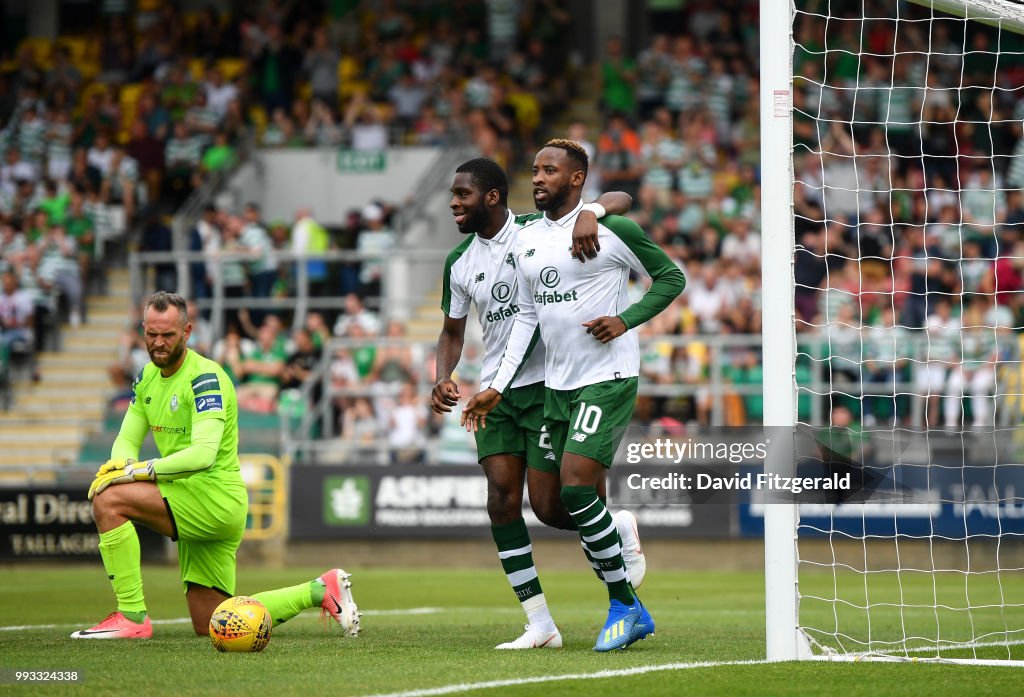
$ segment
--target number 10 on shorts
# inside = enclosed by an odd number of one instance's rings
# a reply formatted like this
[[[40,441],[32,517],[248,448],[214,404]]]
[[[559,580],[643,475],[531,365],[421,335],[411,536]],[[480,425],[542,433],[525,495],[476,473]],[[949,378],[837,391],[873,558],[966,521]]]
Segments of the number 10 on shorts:
[[[596,433],[602,416],[602,409],[596,405],[588,405],[584,402],[580,402],[573,428],[575,431],[590,434]]]

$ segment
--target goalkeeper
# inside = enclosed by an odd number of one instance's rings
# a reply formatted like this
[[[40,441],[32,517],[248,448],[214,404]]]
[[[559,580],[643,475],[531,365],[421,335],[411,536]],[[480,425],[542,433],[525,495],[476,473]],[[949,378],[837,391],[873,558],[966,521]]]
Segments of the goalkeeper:
[[[99,469],[89,491],[100,539],[99,550],[117,600],[117,610],[95,626],[72,633],[74,639],[151,638],[152,629],[143,594],[140,563],[140,546],[134,523],[140,523],[176,541],[182,581],[194,632],[207,635],[210,618],[218,604],[235,594],[236,554],[246,526],[248,496],[239,468],[237,405],[233,384],[218,364],[186,348],[191,330],[183,297],[161,291],[148,298],[143,319],[144,336],[151,362],[144,367],[133,385],[133,396],[112,449],[111,459]],[[350,593],[349,574],[334,568],[313,581],[254,595],[266,606],[276,625],[317,604],[335,619],[349,636],[359,632],[358,611]],[[161,457],[143,462],[136,461],[147,432],[152,433]]]

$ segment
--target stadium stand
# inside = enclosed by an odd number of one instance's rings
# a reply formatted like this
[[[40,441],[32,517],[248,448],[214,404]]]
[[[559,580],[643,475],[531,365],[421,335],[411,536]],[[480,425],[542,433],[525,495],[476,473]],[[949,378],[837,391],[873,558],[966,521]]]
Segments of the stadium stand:
[[[93,323],[93,304],[78,300],[109,270],[110,249],[171,250],[166,218],[200,186],[241,159],[248,137],[264,148],[446,146],[464,132],[478,151],[508,167],[515,177],[510,204],[515,211],[533,209],[523,165],[543,137],[568,135],[584,144],[593,160],[586,197],[618,188],[634,194],[633,216],[688,274],[688,289],[663,316],[647,344],[646,371],[659,412],[674,424],[748,423],[760,419],[757,379],[760,361],[756,336],[760,326],[759,143],[756,102],[756,2],[738,1],[718,7],[698,2],[633,52],[620,39],[608,39],[590,73],[551,70],[553,57],[527,32],[516,46],[490,47],[477,29],[483,4],[472,3],[459,15],[411,6],[381,15],[360,7],[357,22],[322,22],[303,5],[230,16],[208,11],[179,13],[171,3],[148,2],[132,27],[113,22],[99,46],[73,37],[24,40],[4,65],[6,92],[1,94],[0,251],[36,301],[36,348],[58,345],[61,324]],[[962,176],[968,225],[988,233],[966,238],[962,257],[951,258],[952,201],[932,200],[920,225],[894,224],[888,199],[853,200],[813,185],[822,167],[838,177],[843,162],[797,154],[797,273],[801,344],[812,359],[797,364],[800,380],[820,380],[813,364],[841,365],[843,343],[824,356],[810,329],[827,313],[844,312],[855,286],[854,318],[883,363],[882,345],[894,338],[913,348],[925,331],[941,333],[944,320],[929,298],[1007,285],[1015,274],[1010,252],[997,259],[994,249],[1013,250],[1022,205],[1016,192],[1002,196],[1003,181],[1015,181],[1012,168],[951,171],[938,160],[923,172],[896,169],[892,189],[893,204],[915,211],[914,191]],[[192,262],[192,297],[209,299],[211,274],[217,268],[229,298],[289,298],[298,292],[294,264],[274,264],[271,251],[351,250],[359,259],[329,261],[312,281],[313,293],[351,294],[372,312],[380,289],[379,267],[365,256],[386,254],[398,238],[394,221],[404,202],[365,200],[343,225],[326,227],[309,215],[290,222],[263,219],[261,211],[217,206],[212,204],[192,230],[192,251],[250,254],[245,260]],[[389,387],[375,379],[372,343],[331,358],[331,381],[398,399],[406,379],[422,385],[429,377],[437,295],[428,295],[405,322],[404,341],[419,354]],[[854,147],[850,135],[835,129],[819,134],[800,110],[839,108],[810,87],[812,76],[795,84],[795,140],[840,153]],[[245,354],[270,315],[232,312],[208,342],[212,350],[237,337],[240,382],[259,374]],[[316,348],[334,336],[380,337],[381,327],[348,322],[350,312],[334,309],[306,318],[342,332],[313,330]],[[850,412],[872,420],[912,418],[908,403],[870,398]],[[884,143],[884,131],[865,114],[853,136],[861,153]],[[333,400],[332,433],[357,427],[344,413],[364,401],[352,393]],[[133,362],[115,335],[107,346],[120,389]],[[873,244],[894,270],[864,262],[862,274],[841,261]],[[1007,294],[987,320],[1017,328],[1018,304]],[[275,361],[291,357],[289,315],[280,313],[285,322],[275,329]],[[951,137],[935,118],[921,134],[930,153]],[[1014,113],[1009,90],[970,107]],[[264,386],[255,411],[274,412],[281,401]],[[896,385],[922,379],[910,361],[898,365]],[[1007,125],[998,132],[1007,149],[1020,138],[1019,127]],[[890,325],[879,299],[896,292],[895,314]],[[802,398],[801,419],[830,406]],[[937,271],[926,278],[914,260],[928,257]],[[165,286],[174,272],[168,265],[152,281]],[[861,72],[870,77],[880,69],[869,55]],[[962,388],[969,396],[987,389],[980,381]],[[48,373],[45,355],[37,364],[44,383]],[[823,206],[837,213],[821,226]],[[390,414],[376,414],[384,433]],[[911,139],[896,148],[921,147]]]

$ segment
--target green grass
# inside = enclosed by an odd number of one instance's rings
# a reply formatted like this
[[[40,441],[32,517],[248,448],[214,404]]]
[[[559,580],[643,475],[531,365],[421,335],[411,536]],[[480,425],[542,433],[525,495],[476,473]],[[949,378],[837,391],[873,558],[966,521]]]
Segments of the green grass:
[[[603,590],[590,572],[548,572],[543,575],[546,594],[567,644],[561,651],[495,652],[492,647],[517,635],[524,621],[497,566],[492,570],[458,570],[442,575],[434,570],[352,570],[356,598],[364,612],[363,635],[353,640],[323,630],[312,610],[276,629],[268,649],[262,654],[218,654],[205,638],[194,637],[188,623],[157,624],[153,640],[136,642],[70,641],[67,633],[95,622],[111,610],[111,594],[98,565],[8,567],[0,571],[0,626],[57,624],[53,627],[0,632],[0,668],[84,671],[85,685],[1,686],[2,694],[175,695],[304,695],[368,695],[489,681],[572,674],[679,663],[757,660],[764,657],[764,597],[761,574],[745,572],[650,572],[642,594],[658,625],[657,636],[624,652],[596,655],[591,649],[607,605]],[[813,694],[855,696],[943,694],[951,684],[969,680],[972,695],[1012,695],[1020,689],[1019,669],[913,664],[801,664],[727,665],[596,679],[577,679],[480,689],[459,694],[506,695],[762,695]],[[181,618],[187,614],[175,567],[150,566],[143,569],[148,603],[153,619]],[[318,576],[322,569],[270,570],[242,568],[238,592],[248,594]],[[413,615],[375,614],[382,611],[419,607],[445,607],[442,613]],[[831,622],[831,611],[818,619]]]

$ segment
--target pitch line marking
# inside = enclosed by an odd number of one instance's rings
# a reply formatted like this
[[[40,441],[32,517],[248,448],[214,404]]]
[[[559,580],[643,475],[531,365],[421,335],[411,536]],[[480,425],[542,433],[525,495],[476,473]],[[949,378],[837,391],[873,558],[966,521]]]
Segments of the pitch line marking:
[[[739,665],[759,665],[769,663],[764,659],[759,660],[713,661],[700,662],[660,664],[623,669],[607,670],[590,673],[564,674],[457,684],[398,692],[373,694],[365,697],[433,697],[469,691],[558,681],[600,679],[604,678],[630,676],[656,672]]]
[[[456,608],[418,607],[413,608],[374,610],[361,611],[362,616],[395,616],[436,614],[447,611],[470,610],[475,610],[475,608]],[[29,631],[47,629],[56,629],[74,627],[79,627],[83,623],[67,623],[63,624],[47,624],[0,626],[0,632]],[[173,618],[169,619],[151,619],[151,623],[155,625],[166,625],[188,623],[192,622],[190,618]]]

